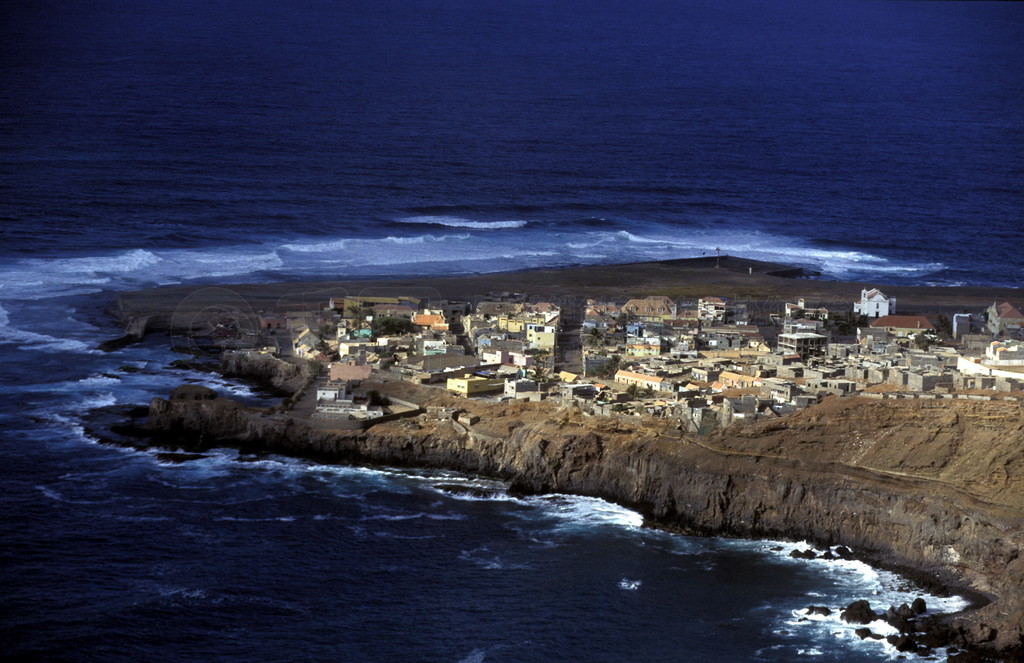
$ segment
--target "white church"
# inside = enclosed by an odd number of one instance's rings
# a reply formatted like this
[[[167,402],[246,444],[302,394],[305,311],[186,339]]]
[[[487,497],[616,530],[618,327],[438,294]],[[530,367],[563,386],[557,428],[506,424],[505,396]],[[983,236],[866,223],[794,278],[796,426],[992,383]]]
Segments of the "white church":
[[[868,317],[872,317],[876,318],[894,314],[896,313],[896,299],[888,297],[878,289],[873,288],[869,290],[862,290],[860,302],[854,302],[854,312]]]

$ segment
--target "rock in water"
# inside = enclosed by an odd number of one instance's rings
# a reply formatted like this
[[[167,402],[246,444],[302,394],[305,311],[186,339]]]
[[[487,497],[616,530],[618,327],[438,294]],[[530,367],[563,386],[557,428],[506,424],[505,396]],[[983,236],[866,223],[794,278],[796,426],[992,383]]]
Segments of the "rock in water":
[[[171,391],[170,400],[212,400],[217,398],[217,391],[204,386],[184,384]]]
[[[853,553],[851,549],[845,546],[837,546],[835,550],[835,555],[843,560],[854,560],[855,558]]]
[[[860,624],[868,624],[878,619],[879,615],[874,612],[867,600],[859,600],[851,603],[841,614],[841,618],[847,623]]]

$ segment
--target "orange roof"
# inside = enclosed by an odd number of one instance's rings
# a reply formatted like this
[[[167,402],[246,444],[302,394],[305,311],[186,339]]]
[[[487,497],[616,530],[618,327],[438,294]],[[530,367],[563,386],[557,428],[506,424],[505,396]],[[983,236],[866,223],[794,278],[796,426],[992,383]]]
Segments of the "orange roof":
[[[413,325],[430,326],[442,324],[445,324],[445,319],[443,315],[431,314],[415,314],[412,319]]]
[[[934,326],[924,316],[894,315],[890,315],[880,317],[870,322],[870,327],[875,328],[921,329],[922,330],[934,330]]]
[[[1024,319],[1024,314],[1023,314],[1008,302],[1003,302],[997,306],[998,315],[1000,319]]]

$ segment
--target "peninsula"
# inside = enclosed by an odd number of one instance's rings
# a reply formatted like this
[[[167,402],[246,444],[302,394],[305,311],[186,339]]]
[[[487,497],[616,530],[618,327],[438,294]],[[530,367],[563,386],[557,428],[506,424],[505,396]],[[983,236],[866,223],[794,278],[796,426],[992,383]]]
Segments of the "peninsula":
[[[184,386],[150,405],[145,425],[157,444],[193,449],[221,445],[315,457],[327,461],[447,468],[505,479],[519,493],[562,492],[601,497],[640,510],[649,524],[687,533],[812,541],[821,546],[849,546],[869,560],[972,595],[977,607],[961,615],[920,619],[877,615],[900,627],[900,651],[924,653],[951,646],[950,661],[980,654],[1010,659],[1021,655],[1024,630],[1024,405],[1024,357],[1018,308],[1024,293],[1015,289],[901,287],[820,281],[785,266],[729,258],[707,259],[438,279],[164,288],[120,295],[117,308],[126,325],[125,343],[154,331],[171,331],[177,347],[201,361],[217,359],[224,373],[257,379],[287,396],[272,408],[250,408],[200,387]]]

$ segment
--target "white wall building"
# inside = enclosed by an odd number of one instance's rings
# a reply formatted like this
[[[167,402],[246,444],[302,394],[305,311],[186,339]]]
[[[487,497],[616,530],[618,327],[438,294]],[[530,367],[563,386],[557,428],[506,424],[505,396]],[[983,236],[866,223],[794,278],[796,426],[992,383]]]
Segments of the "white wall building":
[[[854,312],[869,317],[881,317],[894,314],[896,313],[896,299],[888,297],[878,289],[865,290],[862,290],[860,302],[854,302]]]

